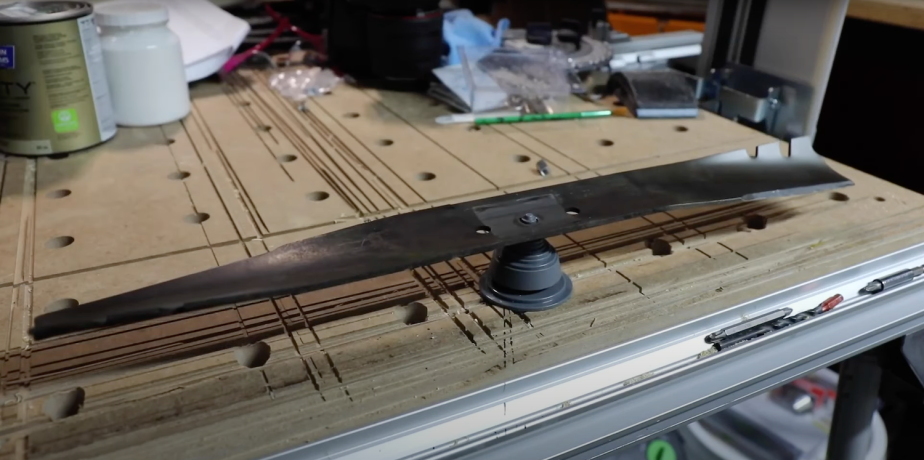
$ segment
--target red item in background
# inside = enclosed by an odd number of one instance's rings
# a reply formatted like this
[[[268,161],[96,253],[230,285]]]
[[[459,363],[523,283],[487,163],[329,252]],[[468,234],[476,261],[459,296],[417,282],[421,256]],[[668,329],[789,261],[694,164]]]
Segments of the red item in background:
[[[323,38],[318,35],[308,33],[291,24],[288,18],[281,15],[271,8],[270,5],[265,5],[265,10],[278,24],[274,30],[267,38],[248,50],[233,56],[226,62],[222,68],[221,72],[226,74],[231,72],[252,56],[263,51],[267,48],[284,33],[288,31],[296,34],[303,40],[312,46],[315,50],[320,51],[324,49],[324,45]]]

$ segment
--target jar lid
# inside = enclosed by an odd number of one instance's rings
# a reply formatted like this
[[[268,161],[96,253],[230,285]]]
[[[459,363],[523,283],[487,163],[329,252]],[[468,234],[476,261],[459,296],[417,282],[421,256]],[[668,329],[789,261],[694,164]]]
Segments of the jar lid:
[[[123,3],[105,3],[95,7],[96,23],[100,26],[137,26],[150,25],[168,22],[169,18],[168,11],[164,5],[156,3]]]

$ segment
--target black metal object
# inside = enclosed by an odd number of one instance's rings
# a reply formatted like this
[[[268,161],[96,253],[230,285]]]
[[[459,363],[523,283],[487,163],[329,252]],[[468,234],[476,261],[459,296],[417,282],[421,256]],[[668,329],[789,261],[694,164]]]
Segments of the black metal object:
[[[861,460],[867,458],[872,439],[872,420],[878,404],[877,396],[882,374],[875,355],[870,353],[865,353],[848,359],[842,362],[840,367],[836,400],[826,458],[830,460]]]
[[[705,205],[728,203],[803,194],[851,185],[851,181],[831,170],[811,148],[810,138],[797,138],[790,145],[790,157],[783,156],[777,143],[759,146],[757,158],[741,150],[688,161],[610,175],[454,205],[449,205],[385,218],[283,246],[259,256],[68,309],[36,316],[31,334],[38,339],[105,326],[135,322],[201,308],[310,291],[504,247],[662,211]],[[520,219],[529,212],[540,220],[526,224]]]
[[[638,118],[695,118],[698,114],[698,107],[697,98],[693,84],[686,74],[669,69],[647,70],[618,72],[611,75],[607,82],[607,91],[616,95],[623,104]]]
[[[443,16],[438,0],[331,0],[328,36],[328,53],[331,65],[349,74],[365,85],[398,90],[418,90],[426,88],[433,69],[440,66],[444,48],[442,33]]]
[[[703,48],[697,72],[700,77],[707,77],[712,69],[718,69],[732,63],[737,63],[749,66],[753,64],[767,1],[763,0],[711,0],[706,12],[706,30],[704,34]]]
[[[573,19],[565,18],[560,21],[559,26],[560,28],[557,33],[557,37],[560,42],[573,44],[574,48],[579,50],[581,47],[581,40],[587,28],[587,26],[579,21]]]
[[[538,23],[529,23],[526,28],[526,41],[531,44],[547,46],[553,44],[553,30],[551,24],[546,22],[542,22]]]

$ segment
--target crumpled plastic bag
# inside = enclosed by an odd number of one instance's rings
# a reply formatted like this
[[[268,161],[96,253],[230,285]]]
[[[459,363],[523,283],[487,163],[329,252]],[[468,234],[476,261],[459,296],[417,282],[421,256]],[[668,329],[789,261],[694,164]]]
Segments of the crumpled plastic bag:
[[[269,86],[286,98],[293,101],[300,101],[307,98],[329,93],[342,79],[329,69],[323,69],[319,67],[308,67],[304,68],[288,69],[274,74],[269,81]]]
[[[486,22],[474,16],[470,10],[464,9],[459,9],[445,13],[443,23],[443,37],[449,48],[449,54],[446,60],[447,65],[457,64],[461,62],[458,52],[458,47],[485,47],[496,48],[500,46],[502,41],[504,32],[509,28],[509,20],[505,18],[500,20],[496,29]]]

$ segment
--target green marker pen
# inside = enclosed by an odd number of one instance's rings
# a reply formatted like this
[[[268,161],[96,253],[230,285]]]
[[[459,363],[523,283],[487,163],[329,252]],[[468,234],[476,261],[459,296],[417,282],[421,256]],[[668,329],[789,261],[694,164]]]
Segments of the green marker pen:
[[[546,114],[530,114],[510,116],[476,118],[473,122],[477,125],[484,125],[527,122],[557,120],[609,117],[614,115],[613,110],[598,110],[594,111],[570,112]]]

